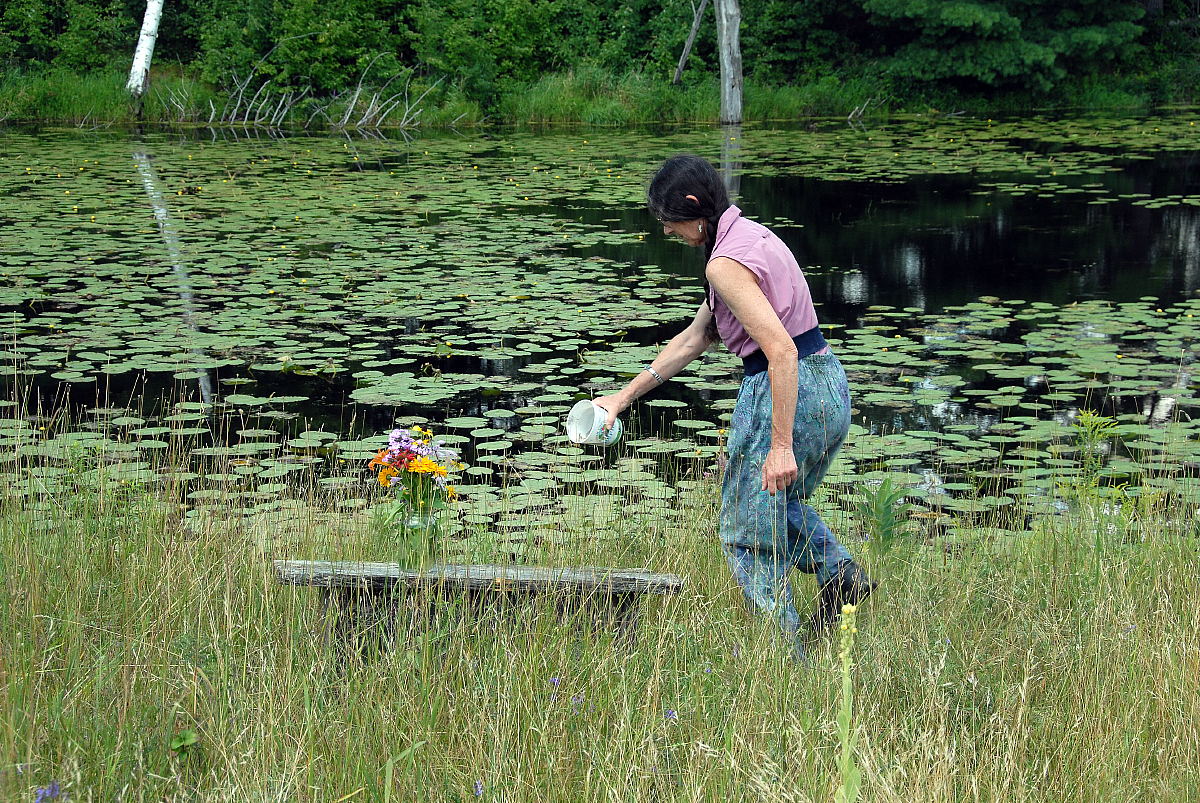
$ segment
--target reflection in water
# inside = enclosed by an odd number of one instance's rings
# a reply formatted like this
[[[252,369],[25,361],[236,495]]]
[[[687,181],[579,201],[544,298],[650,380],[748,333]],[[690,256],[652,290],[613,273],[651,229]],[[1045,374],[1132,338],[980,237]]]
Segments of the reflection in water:
[[[909,305],[925,310],[924,275],[923,255],[920,250],[911,244],[907,244],[902,247],[899,259],[904,277],[912,293]]]
[[[1155,253],[1164,252],[1168,255],[1175,254],[1181,264],[1185,286],[1192,287],[1200,286],[1200,215],[1193,210],[1171,209],[1164,212],[1163,233],[1154,244],[1152,248]]]
[[[840,274],[835,277],[835,282],[838,286],[837,296],[846,304],[859,306],[869,304],[868,283],[866,275],[861,272]]]
[[[172,267],[182,305],[184,323],[198,334],[199,330],[195,318],[196,306],[190,281],[183,257],[178,237],[149,155],[142,151],[134,151],[132,155],[153,209]],[[211,403],[213,396],[212,380],[208,370],[204,369],[199,380],[201,399],[205,404]],[[197,348],[192,348],[193,353],[203,356],[203,352]]]
[[[742,168],[741,154],[742,144],[742,124],[729,124],[721,126],[722,136],[720,163],[720,171],[725,182],[730,202],[736,204],[740,195]]]
[[[823,320],[852,327],[859,326],[864,307],[876,304],[919,308],[932,313],[987,296],[1065,304],[1094,297],[1122,302],[1153,294],[1166,303],[1200,290],[1200,206],[1185,205],[1150,208],[1133,204],[1136,192],[1155,198],[1200,196],[1200,151],[1156,155],[1154,160],[1132,160],[1115,171],[1055,180],[1089,192],[1008,193],[989,189],[986,184],[1028,182],[1030,177],[1007,174],[928,176],[896,183],[745,174],[733,177],[739,205],[748,216],[767,225],[785,241],[808,271],[809,283]],[[572,206],[570,216],[581,223],[648,233],[638,244],[596,244],[574,250],[579,257],[602,256],[630,266],[652,263],[700,279],[703,260],[655,231],[644,209]],[[728,135],[722,137],[722,169],[745,161]],[[1093,203],[1095,191],[1115,200]]]

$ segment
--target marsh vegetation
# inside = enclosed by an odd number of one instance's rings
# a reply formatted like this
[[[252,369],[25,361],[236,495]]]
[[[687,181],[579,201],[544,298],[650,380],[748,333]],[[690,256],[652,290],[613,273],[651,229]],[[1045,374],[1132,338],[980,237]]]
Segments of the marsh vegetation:
[[[713,539],[722,443],[739,376],[735,359],[714,350],[636,410],[620,445],[601,451],[569,444],[561,424],[569,406],[633,373],[698,302],[701,266],[657,231],[642,208],[645,176],[661,158],[686,149],[723,160],[740,175],[741,207],[792,243],[806,268],[826,333],[850,375],[856,409],[851,437],[816,503],[885,583],[856,617],[854,751],[867,800],[1185,800],[1197,790],[1196,511],[1200,501],[1194,363],[1200,347],[1200,134],[1192,111],[1116,119],[909,119],[878,127],[508,131],[395,140],[159,133],[5,130],[0,194],[19,202],[0,213],[5,376],[0,618],[0,791],[31,797],[55,781],[74,799],[334,800],[467,799],[544,800],[827,800],[840,783],[842,666],[833,644],[815,650],[810,669],[792,668],[770,631],[746,616]],[[391,560],[400,547],[379,513],[389,500],[366,466],[397,425],[430,427],[464,455],[453,504],[439,512],[439,560],[648,567],[688,577],[684,595],[649,604],[635,648],[580,633],[537,607],[505,617],[448,616],[418,639],[349,664],[320,641],[316,600],[273,584],[269,557]]]

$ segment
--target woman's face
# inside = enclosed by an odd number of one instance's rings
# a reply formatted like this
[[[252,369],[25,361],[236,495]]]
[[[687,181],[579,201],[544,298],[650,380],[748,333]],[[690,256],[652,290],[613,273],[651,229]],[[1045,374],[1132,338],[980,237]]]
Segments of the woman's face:
[[[680,237],[689,245],[697,247],[705,245],[707,234],[702,230],[708,225],[702,218],[688,221],[660,221],[665,235],[674,235]]]

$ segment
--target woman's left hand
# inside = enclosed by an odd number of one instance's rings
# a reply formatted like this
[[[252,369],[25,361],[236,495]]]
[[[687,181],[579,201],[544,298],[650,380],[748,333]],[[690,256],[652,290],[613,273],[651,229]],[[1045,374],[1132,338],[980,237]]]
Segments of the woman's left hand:
[[[798,469],[792,449],[788,447],[773,446],[768,453],[763,469],[763,489],[773,496],[777,491],[784,490],[798,478]]]

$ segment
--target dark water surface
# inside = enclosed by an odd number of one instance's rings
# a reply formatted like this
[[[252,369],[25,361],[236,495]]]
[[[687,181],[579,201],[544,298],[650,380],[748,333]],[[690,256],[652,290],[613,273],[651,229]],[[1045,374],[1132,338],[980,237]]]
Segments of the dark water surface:
[[[796,176],[742,179],[737,202],[747,216],[767,222],[783,217],[796,223],[770,226],[812,270],[808,279],[824,319],[853,327],[865,306],[883,304],[932,312],[987,296],[1064,304],[1093,297],[1125,302],[1149,295],[1168,303],[1200,289],[1200,207],[1186,206],[1152,209],[1120,203],[1091,205],[1092,194],[1029,193],[1018,197],[980,187],[982,182],[1020,182],[1020,176],[996,174],[966,177],[928,176],[899,183],[820,180]],[[1125,161],[1118,173],[1089,177],[1078,184],[1100,185],[1114,195],[1140,193],[1155,197],[1200,195],[1200,149],[1193,151]],[[641,209],[621,215],[622,226],[655,231],[643,245],[589,250],[629,263],[646,262],[672,266],[691,276],[701,276],[700,257],[654,228]],[[603,209],[575,215],[588,223],[613,216]]]

